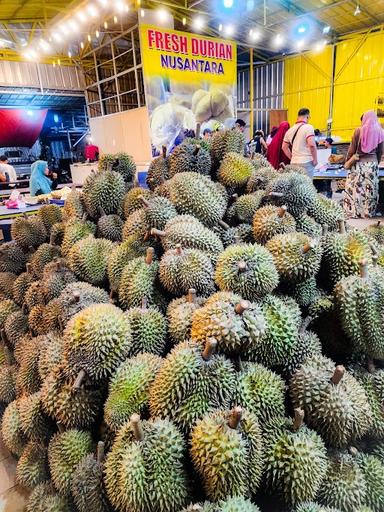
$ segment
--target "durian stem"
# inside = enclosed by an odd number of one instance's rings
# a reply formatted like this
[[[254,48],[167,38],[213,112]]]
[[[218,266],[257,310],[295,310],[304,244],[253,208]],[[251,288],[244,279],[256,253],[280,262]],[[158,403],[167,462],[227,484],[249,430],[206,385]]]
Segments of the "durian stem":
[[[175,248],[175,250],[177,255],[181,255],[183,254],[183,250],[182,249],[181,244],[177,244]]]
[[[143,195],[139,195],[141,196],[138,196],[138,198],[142,203],[144,206],[148,208],[150,206],[148,201],[145,199]]]
[[[162,147],[162,155],[163,159],[166,159],[167,153],[167,148],[164,144]]]
[[[379,221],[381,220],[377,221],[377,226],[378,228],[381,224],[381,221]]]
[[[235,312],[240,315],[244,313],[250,306],[250,304],[248,301],[242,300],[242,301],[235,305]]]
[[[202,358],[206,361],[208,361],[212,356],[215,353],[217,345],[217,340],[213,338],[208,338],[205,345],[204,349],[202,353]]]
[[[154,256],[155,252],[154,248],[150,247],[148,249],[147,247],[145,262],[148,266],[149,265],[152,263]]]
[[[76,191],[76,187],[75,183],[72,183],[71,187],[71,191],[73,192]]]
[[[73,303],[78,303],[80,300],[81,296],[79,291],[75,290],[72,295],[73,297]]]
[[[376,371],[376,367],[373,359],[371,358],[367,358],[367,368],[369,373],[374,374]]]
[[[109,295],[110,302],[111,300],[112,302],[114,297],[115,291],[115,290],[111,288]]]
[[[73,391],[78,391],[80,388],[83,381],[86,376],[86,372],[84,370],[80,370],[80,371],[77,376],[73,385]]]
[[[148,301],[147,297],[143,297],[141,303],[141,309],[145,309],[144,310],[148,308]]]
[[[196,139],[199,139],[200,137],[201,125],[202,124],[198,123],[196,125],[195,135]]]
[[[366,259],[362,259],[359,264],[360,268],[360,277],[364,279],[366,279],[368,276],[368,263]]]
[[[59,327],[61,331],[64,331],[64,325],[62,320],[59,316],[58,321]]]
[[[190,288],[188,292],[187,301],[190,303],[195,303],[196,301],[197,292],[196,291],[194,288]]]
[[[343,220],[339,220],[341,221],[338,221],[339,227],[339,233],[341,234],[345,234],[346,232],[345,226],[345,222]]]
[[[105,444],[103,441],[99,441],[97,445],[97,462],[100,464],[102,464],[104,460],[105,454]]]
[[[284,205],[280,207],[278,211],[278,217],[283,218],[287,211],[287,206]]]
[[[63,424],[61,422],[57,422],[57,426],[59,431],[59,433],[61,433],[65,432],[65,428]]]
[[[379,256],[377,254],[373,254],[372,257],[372,263],[374,267],[376,267],[378,263]]]
[[[133,183],[134,187],[139,187],[140,185],[139,181],[137,176],[136,175],[133,179]]]
[[[87,219],[87,213],[85,213],[87,212],[83,213],[82,217],[81,221],[82,219],[82,222],[85,222]]]
[[[342,365],[337,365],[331,378],[331,380],[332,384],[337,385],[339,384],[343,377],[345,373],[345,367]]]
[[[328,226],[327,224],[323,224],[322,227],[322,235],[325,236],[328,232]]]
[[[231,198],[232,198],[235,203],[237,201],[239,197],[237,193],[233,193],[235,194],[232,194]]]
[[[54,240],[54,234],[51,234],[50,237],[50,242],[49,240],[50,245],[54,246],[55,245]]]
[[[237,234],[239,233],[235,234],[234,239],[236,245],[242,244],[241,243],[241,238],[239,234]]]
[[[28,274],[29,272],[29,275],[32,271],[32,267],[31,263],[27,263],[26,266],[26,270]]]
[[[241,420],[243,411],[241,407],[237,406],[231,411],[229,416],[228,425],[231,429],[237,429],[238,426]]]
[[[144,433],[142,427],[140,416],[137,414],[133,414],[130,419],[131,427],[136,441],[143,441],[144,437]]]
[[[196,145],[195,150],[194,148],[193,155],[196,156],[197,156],[201,148],[201,146],[200,145]]]
[[[219,226],[226,230],[226,231],[230,229],[230,226],[222,220],[219,220],[218,225],[219,223]]]
[[[316,243],[313,241],[309,241],[311,242],[306,243],[303,248],[303,250],[302,248],[303,254],[305,254],[316,247]]]
[[[247,269],[247,263],[243,260],[242,260],[238,262],[238,269],[240,273],[242,273],[246,271]]]
[[[28,216],[24,211],[23,216],[24,220],[27,220],[28,222]]]
[[[359,450],[355,447],[354,446],[350,446],[348,450],[350,454],[354,457],[355,457],[359,454]]]
[[[101,217],[106,216],[106,214],[103,208],[101,207],[98,208],[99,212],[99,213]]]
[[[283,193],[275,192],[270,192],[268,195],[271,197],[277,198],[281,198],[285,195]]]
[[[293,429],[295,432],[299,430],[301,427],[303,423],[304,417],[304,413],[303,409],[299,408],[295,408],[294,411]]]
[[[155,228],[153,228],[150,230],[150,234],[154,236],[164,237],[166,234],[166,232]]]

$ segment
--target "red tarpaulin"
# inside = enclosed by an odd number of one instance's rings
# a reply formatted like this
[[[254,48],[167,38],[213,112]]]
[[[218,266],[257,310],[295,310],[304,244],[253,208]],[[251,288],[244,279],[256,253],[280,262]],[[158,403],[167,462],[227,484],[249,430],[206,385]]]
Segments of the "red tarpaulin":
[[[0,147],[16,147],[18,146],[31,148],[39,136],[43,126],[47,113],[47,109],[39,110],[9,109],[0,109]]]

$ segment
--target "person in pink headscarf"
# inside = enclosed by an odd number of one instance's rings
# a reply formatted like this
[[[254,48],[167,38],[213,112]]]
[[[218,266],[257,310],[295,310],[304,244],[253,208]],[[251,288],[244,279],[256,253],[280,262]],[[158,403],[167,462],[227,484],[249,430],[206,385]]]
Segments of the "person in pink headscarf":
[[[378,165],[381,159],[383,153],[384,131],[380,124],[374,111],[370,110],[363,115],[361,121],[361,126],[356,129],[353,135],[351,143],[347,153],[346,162],[355,154],[358,159],[351,168],[348,173],[345,188],[345,192],[343,204],[346,215],[350,218],[361,218],[370,217],[375,214],[378,202],[379,188]]]

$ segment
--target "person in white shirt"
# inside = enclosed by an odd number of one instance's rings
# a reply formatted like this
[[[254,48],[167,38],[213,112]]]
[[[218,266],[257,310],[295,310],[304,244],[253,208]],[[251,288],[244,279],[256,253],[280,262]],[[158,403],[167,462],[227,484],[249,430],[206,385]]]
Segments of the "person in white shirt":
[[[0,174],[4,176],[4,178],[6,178],[6,172],[8,175],[8,179],[2,179],[0,180],[2,181],[6,181],[13,182],[17,181],[17,175],[15,170],[14,167],[9,164],[8,165],[8,161],[7,156],[4,155],[0,156]]]
[[[314,129],[308,122],[310,118],[310,111],[306,108],[301,108],[298,113],[298,117],[296,123],[286,132],[282,146],[282,149],[286,155],[291,160],[291,164],[299,166],[305,169],[309,177],[313,178],[314,170],[318,163]]]

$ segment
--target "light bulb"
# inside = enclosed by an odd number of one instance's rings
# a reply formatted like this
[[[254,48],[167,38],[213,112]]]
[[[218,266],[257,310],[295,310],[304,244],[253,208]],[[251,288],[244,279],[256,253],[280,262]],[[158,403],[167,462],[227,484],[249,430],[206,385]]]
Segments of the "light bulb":
[[[168,14],[166,10],[164,9],[159,9],[157,12],[157,17],[160,22],[165,22],[168,18]]]
[[[96,8],[93,4],[89,4],[87,7],[87,11],[91,17],[96,17],[98,14],[98,12]]]
[[[117,24],[118,22],[118,17],[115,15],[113,19],[114,19],[114,23]]]
[[[230,37],[234,35],[235,29],[233,25],[228,25],[224,27],[224,32],[225,36]]]
[[[273,40],[273,46],[277,48],[281,47],[284,41],[284,39],[282,35],[281,34],[277,34]]]
[[[251,41],[255,42],[260,39],[261,35],[260,31],[257,29],[251,29],[249,32],[249,37]]]
[[[85,13],[83,12],[85,11],[79,10],[76,14],[76,16],[81,23],[83,23],[87,21],[87,18]]]
[[[84,49],[84,42],[82,42],[80,43],[81,49]]]
[[[193,22],[193,26],[196,30],[200,30],[204,27],[205,23],[205,20],[201,17],[197,16],[199,17],[194,18]]]
[[[71,58],[72,56],[72,55],[71,51],[68,51],[68,57]]]
[[[187,22],[186,18],[184,17],[183,16],[182,21],[183,26],[185,26]]]
[[[97,29],[95,33],[97,39],[98,37],[99,39],[100,33]]]
[[[221,32],[223,29],[223,25],[220,23],[218,27],[218,31]]]
[[[232,8],[234,3],[234,0],[223,0],[223,4],[225,8]]]
[[[323,30],[323,34],[328,34],[330,31],[331,27],[328,25],[326,26],[324,26]]]
[[[53,34],[52,32],[52,37],[55,41],[60,43],[60,41],[61,43],[63,39],[62,37],[58,32],[54,32]]]
[[[91,43],[91,36],[89,33],[87,37],[89,43],[90,41]]]
[[[104,23],[104,28],[107,29],[108,29],[108,24],[106,20]]]

